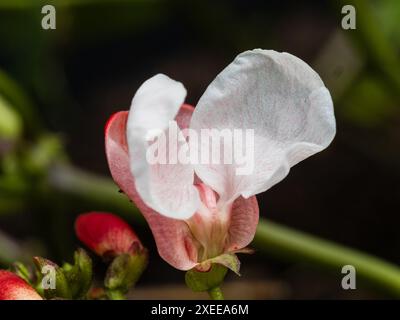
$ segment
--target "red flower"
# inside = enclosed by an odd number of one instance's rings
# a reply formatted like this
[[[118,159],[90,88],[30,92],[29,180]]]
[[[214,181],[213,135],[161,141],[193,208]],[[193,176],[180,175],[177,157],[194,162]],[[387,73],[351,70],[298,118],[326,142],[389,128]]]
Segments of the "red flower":
[[[143,249],[142,245],[136,234],[128,224],[114,214],[101,212],[92,212],[79,215],[75,223],[75,228],[77,236],[83,243],[97,254],[101,256],[109,256],[113,257],[121,254]]]
[[[21,278],[11,272],[4,270],[0,270],[0,300],[42,300],[41,296],[29,285]]]

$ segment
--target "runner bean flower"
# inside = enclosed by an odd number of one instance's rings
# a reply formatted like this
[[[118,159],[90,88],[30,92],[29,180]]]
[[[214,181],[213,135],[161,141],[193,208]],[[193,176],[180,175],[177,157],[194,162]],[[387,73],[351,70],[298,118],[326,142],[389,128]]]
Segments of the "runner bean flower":
[[[195,269],[202,271],[208,270],[213,262],[222,264],[238,272],[240,267],[235,253],[244,249],[253,240],[258,222],[259,210],[255,195],[267,190],[283,179],[294,165],[327,147],[334,138],[336,128],[332,100],[329,92],[316,72],[302,60],[290,54],[266,50],[257,49],[241,53],[215,79],[208,87],[195,108],[185,104],[186,90],[182,84],[162,74],[158,74],[144,82],[133,98],[130,111],[122,111],[113,115],[107,123],[105,131],[106,154],[113,179],[142,212],[152,230],[160,256],[174,267],[181,270]],[[173,163],[148,163],[146,153],[152,141],[158,139],[150,133],[160,129],[168,136],[172,120],[186,138],[183,143],[189,148],[190,137],[185,136],[184,130],[188,128],[198,132],[203,129],[254,130],[254,170],[248,175],[236,175],[237,164]],[[224,143],[223,148],[234,148]]]

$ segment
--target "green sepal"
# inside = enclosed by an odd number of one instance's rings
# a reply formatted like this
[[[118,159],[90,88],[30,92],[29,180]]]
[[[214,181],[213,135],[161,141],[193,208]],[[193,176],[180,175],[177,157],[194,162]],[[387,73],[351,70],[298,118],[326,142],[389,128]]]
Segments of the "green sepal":
[[[13,263],[11,268],[12,272],[19,276],[19,277],[23,279],[28,283],[32,285],[34,280],[35,276],[30,268],[26,266],[26,265],[18,261]]]
[[[75,251],[74,256],[74,264],[64,263],[62,268],[69,285],[73,299],[81,299],[85,298],[87,293],[91,287],[93,274],[92,261],[91,259],[84,249],[79,248]]]
[[[39,291],[43,293],[45,298],[48,299],[62,298],[63,299],[72,299],[71,291],[66,277],[64,273],[63,269],[53,262],[47,259],[40,257],[34,257],[33,260],[38,270],[39,279],[38,286]],[[49,288],[44,288],[44,281],[46,276],[51,276],[51,272],[47,274],[43,273],[45,267],[54,268],[55,274],[55,289]]]
[[[222,265],[236,273],[239,277],[240,275],[240,262],[236,254],[234,253],[226,253],[221,255],[220,255],[197,264],[195,267],[196,270],[204,272],[210,270],[211,266],[215,264],[217,264]]]
[[[122,254],[114,258],[114,259],[108,268],[104,282],[106,290],[108,291],[110,296],[117,292],[120,293],[126,293],[129,289],[135,285],[137,281],[140,277],[147,265],[148,259],[148,255],[146,249],[142,249],[134,253],[128,253]]]
[[[185,277],[185,281],[188,287],[192,290],[196,292],[201,292],[210,290],[221,285],[224,279],[228,269],[224,266],[219,264],[212,264],[209,271],[199,271],[194,268],[186,272]]]

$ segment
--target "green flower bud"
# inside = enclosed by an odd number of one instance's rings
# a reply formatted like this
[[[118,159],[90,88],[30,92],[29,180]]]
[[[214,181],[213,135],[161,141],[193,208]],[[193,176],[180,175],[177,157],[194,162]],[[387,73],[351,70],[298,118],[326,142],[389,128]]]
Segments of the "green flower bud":
[[[148,258],[147,250],[143,248],[139,250],[132,253],[127,253],[121,254],[114,258],[107,271],[106,277],[104,283],[108,293],[111,297],[116,291],[123,294],[127,292],[130,288],[134,286],[146,267],[147,266]]]
[[[44,296],[48,299],[60,298],[67,299],[72,299],[71,289],[70,288],[66,277],[64,273],[63,269],[53,262],[47,259],[39,257],[34,257],[33,259],[36,266],[38,270],[41,275],[41,280],[39,284],[40,289],[44,291]]]
[[[92,261],[88,254],[82,249],[80,248],[74,252],[74,265],[66,263],[63,266],[63,270],[70,287],[72,296],[75,299],[81,299],[85,298],[87,293],[91,286],[93,274],[92,267]]]

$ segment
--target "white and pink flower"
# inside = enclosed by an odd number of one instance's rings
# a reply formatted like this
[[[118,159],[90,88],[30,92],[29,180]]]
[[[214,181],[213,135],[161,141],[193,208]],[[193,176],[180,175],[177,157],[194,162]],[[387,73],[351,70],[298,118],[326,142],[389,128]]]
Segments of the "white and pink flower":
[[[327,147],[334,138],[336,129],[332,100],[329,92],[316,72],[300,59],[287,53],[258,49],[242,53],[216,77],[208,87],[195,108],[185,104],[186,90],[182,84],[160,73],[144,82],[134,96],[130,110],[115,113],[107,123],[105,133],[106,152],[111,173],[115,181],[142,212],[153,232],[159,253],[168,263],[180,270],[198,269],[205,270],[210,267],[210,262],[217,262],[231,267],[224,256],[230,256],[248,246],[255,234],[259,216],[259,210],[255,195],[267,190],[284,178],[292,166]],[[146,152],[149,146],[149,132],[168,129],[171,120],[175,120],[177,127],[181,130],[188,128],[199,131],[203,129],[254,129],[254,171],[247,175],[236,175],[236,164],[184,164],[180,163],[153,164],[146,161]]]

